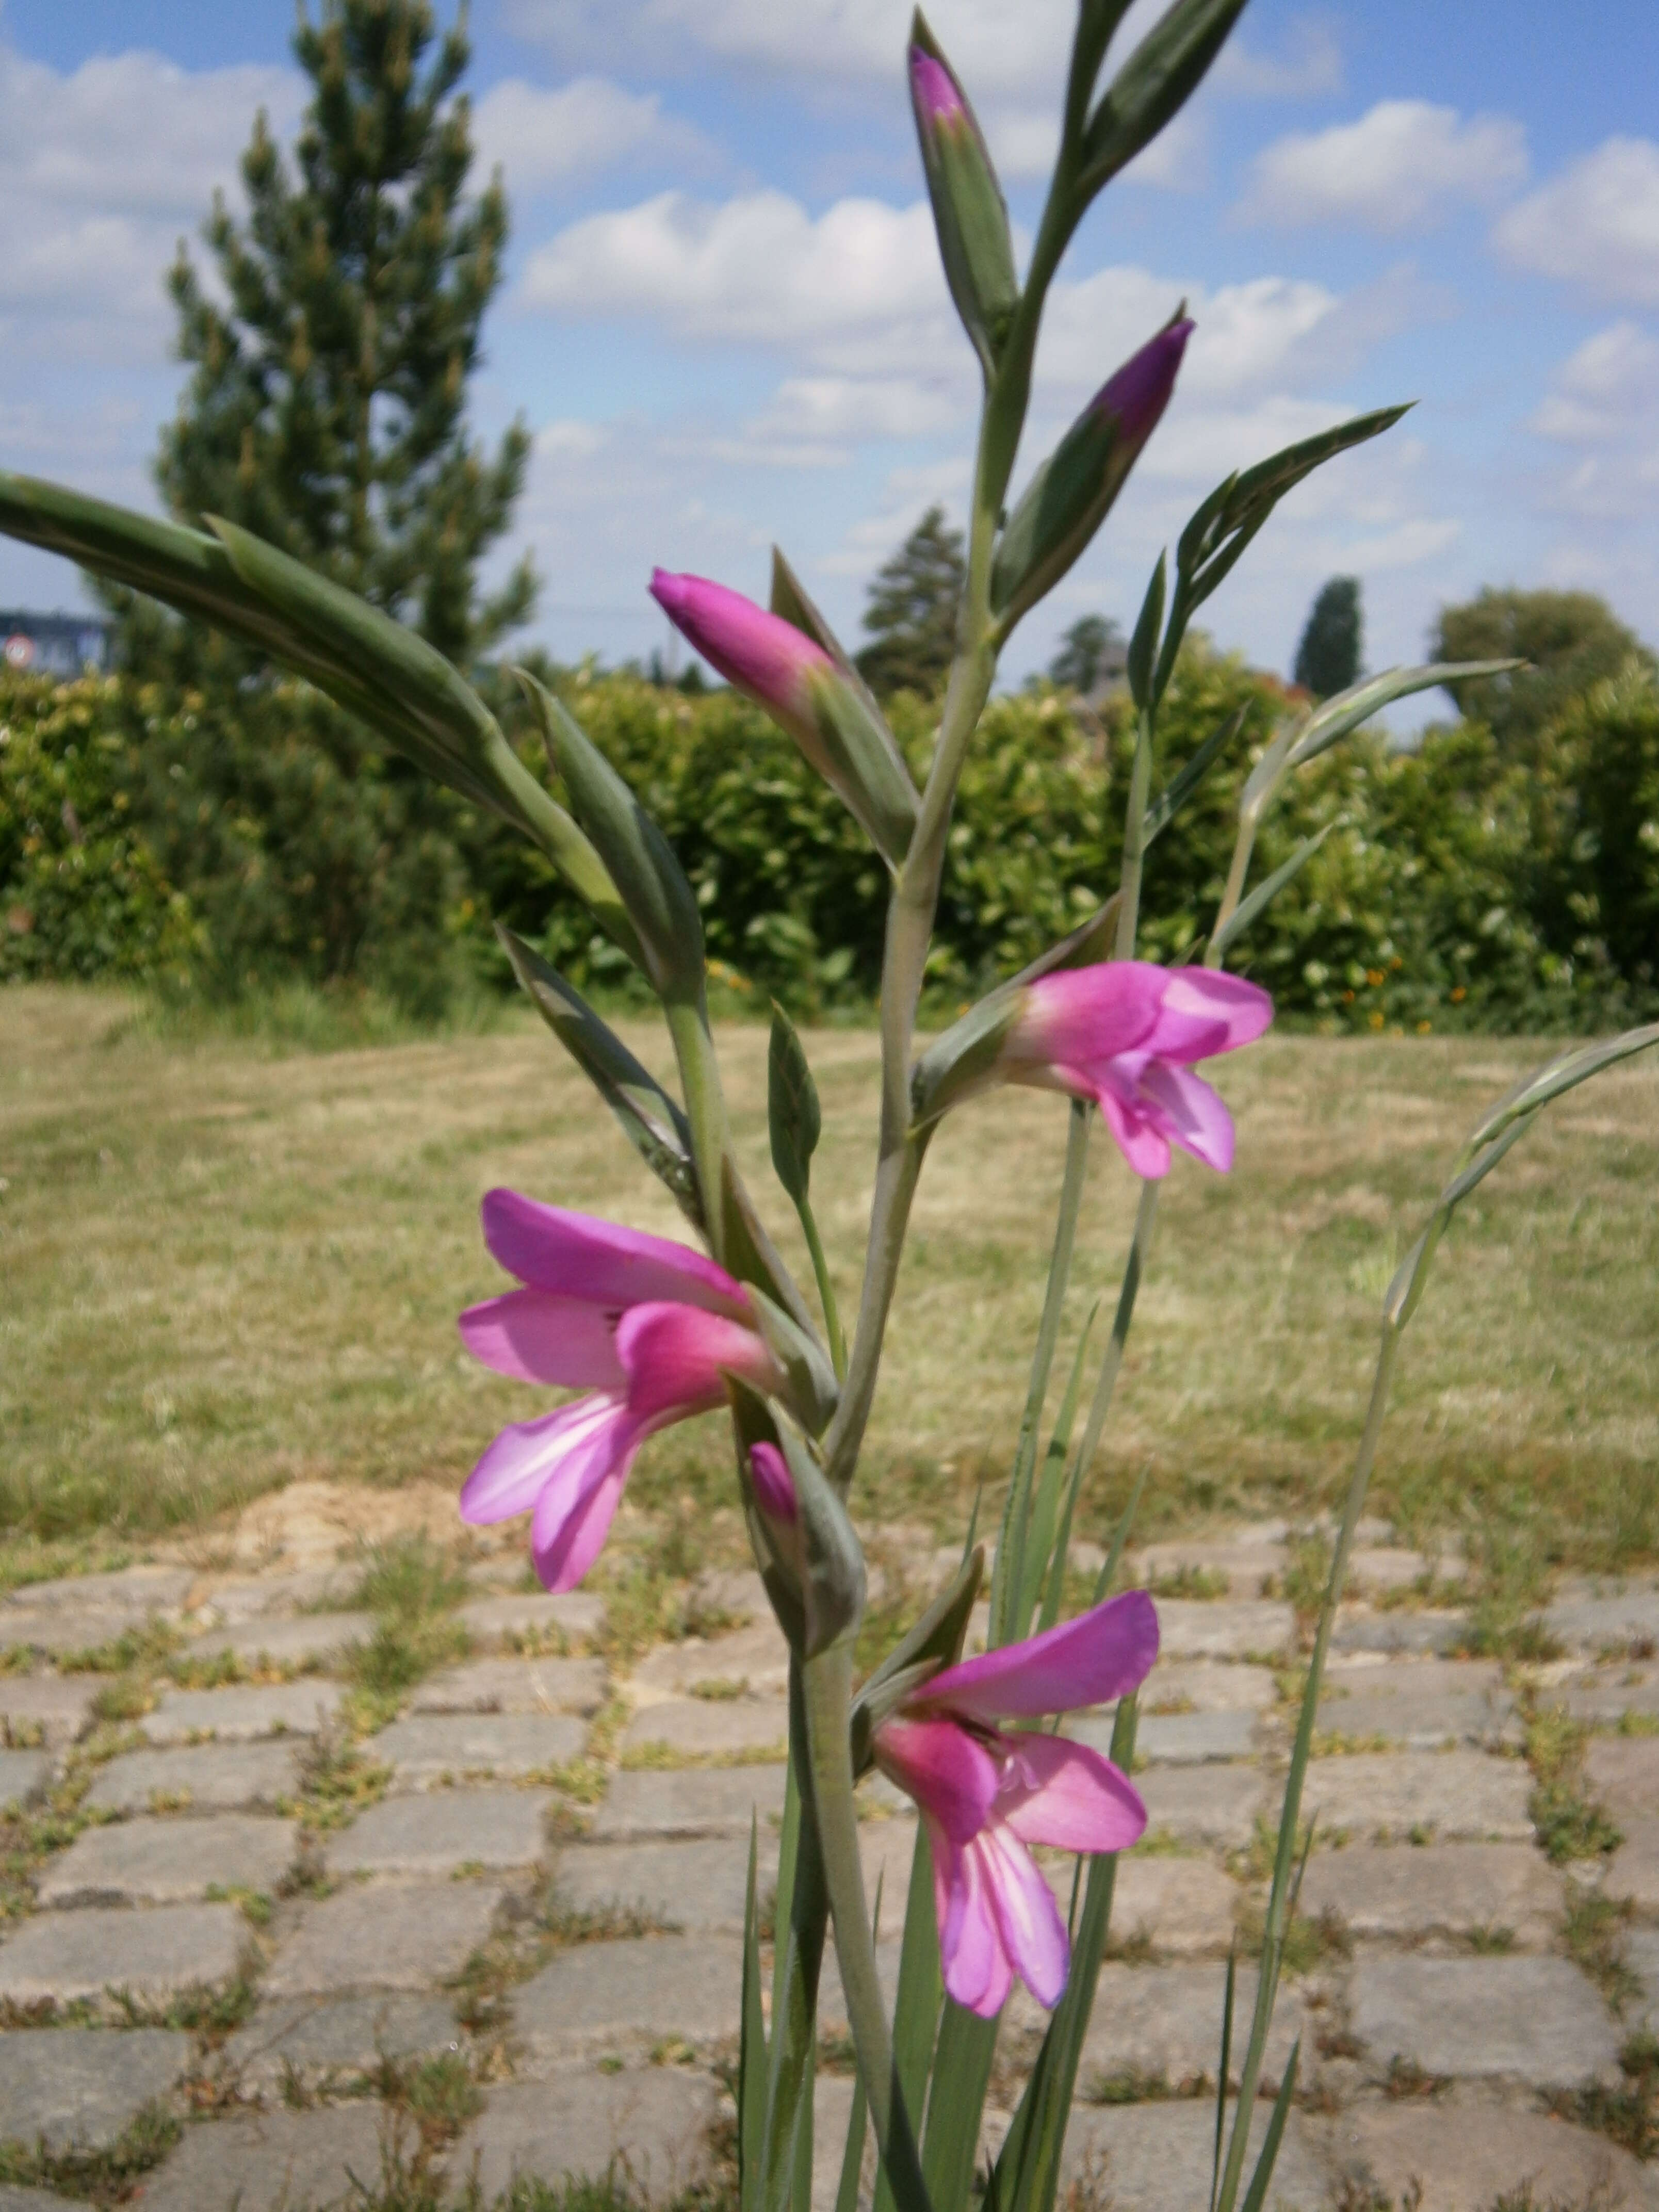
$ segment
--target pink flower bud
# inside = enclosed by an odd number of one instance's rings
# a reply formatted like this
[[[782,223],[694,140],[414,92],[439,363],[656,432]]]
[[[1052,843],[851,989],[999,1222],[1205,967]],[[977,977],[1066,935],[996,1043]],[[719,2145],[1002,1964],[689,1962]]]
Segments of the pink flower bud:
[[[1154,429],[1171,395],[1186,346],[1194,327],[1192,319],[1183,317],[1170,324],[1117,369],[1090,404],[1090,411],[1099,416],[1111,416],[1116,419],[1119,436],[1137,453]]]
[[[732,684],[772,714],[811,755],[820,749],[811,701],[811,679],[835,672],[830,656],[793,623],[766,611],[742,595],[707,579],[656,569],[652,577],[650,592],[689,642]]]
[[[750,1469],[757,1500],[763,1514],[775,1522],[793,1527],[799,1510],[794,1483],[781,1450],[771,1443],[763,1442],[752,1446],[750,1455]]]
[[[913,100],[919,124],[924,130],[969,120],[967,107],[958,86],[945,64],[919,45],[912,45],[908,54]]]

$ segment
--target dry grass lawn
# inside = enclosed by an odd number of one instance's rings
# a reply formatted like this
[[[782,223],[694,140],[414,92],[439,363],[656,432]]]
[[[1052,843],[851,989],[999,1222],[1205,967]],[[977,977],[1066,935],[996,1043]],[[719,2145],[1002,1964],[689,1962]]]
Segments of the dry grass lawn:
[[[477,1370],[458,1348],[453,1314],[499,1282],[477,1235],[477,1200],[495,1182],[674,1235],[678,1219],[552,1041],[526,1015],[492,1034],[325,1054],[282,1053],[256,1041],[173,1042],[117,995],[36,988],[0,993],[0,1530],[13,1575],[65,1546],[219,1526],[228,1509],[299,1475],[386,1485],[459,1480],[496,1425],[536,1410],[534,1394]],[[1549,1048],[1511,1041],[1275,1039],[1224,1066],[1218,1078],[1240,1121],[1238,1167],[1228,1179],[1179,1161],[1086,1520],[1093,1534],[1143,1464],[1152,1525],[1257,1509],[1302,1513],[1334,1494],[1362,1414],[1381,1291],[1477,1110]],[[1659,1548],[1659,1059],[1577,1092],[1503,1166],[1461,1218],[1409,1343],[1375,1494],[1411,1526],[1594,1566],[1623,1564]],[[1013,1091],[977,1102],[948,1124],[929,1158],[862,1482],[881,1514],[957,1531],[975,1480],[1006,1471],[1029,1358],[1064,1140],[1063,1102]],[[871,1165],[876,1039],[844,1029],[808,1037],[826,1111],[817,1178],[823,1230],[850,1309]],[[634,1486],[644,1511],[680,1500],[702,1528],[728,1477],[719,1423],[678,1429],[648,1446]],[[1134,1194],[1126,1169],[1097,1136],[1079,1250],[1073,1326],[1097,1293],[1115,1294]],[[721,1037],[737,1128],[765,1209],[787,1250],[799,1249],[764,1158],[764,1030],[733,1025]],[[625,1025],[643,1057],[664,1060],[650,1024]]]

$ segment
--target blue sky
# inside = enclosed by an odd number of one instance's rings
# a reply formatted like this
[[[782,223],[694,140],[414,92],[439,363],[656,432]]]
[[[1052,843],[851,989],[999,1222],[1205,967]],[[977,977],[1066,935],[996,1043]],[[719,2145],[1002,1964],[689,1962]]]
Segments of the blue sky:
[[[1333,572],[1362,577],[1370,666],[1418,658],[1437,606],[1490,582],[1589,586],[1659,641],[1659,17],[1650,0],[1568,9],[1536,0],[1450,8],[1441,0],[1256,1],[1188,114],[1096,204],[1056,283],[1023,468],[1032,465],[1088,394],[1188,294],[1200,325],[1175,402],[1101,539],[1013,642],[1009,674],[1042,664],[1065,623],[1094,610],[1130,620],[1155,552],[1219,476],[1347,413],[1407,397],[1420,403],[1402,428],[1299,490],[1206,611],[1219,641],[1284,669],[1315,590]],[[533,548],[546,581],[534,634],[560,656],[645,653],[664,639],[643,586],[653,563],[697,569],[759,594],[775,537],[851,639],[870,574],[932,499],[960,512],[973,434],[975,373],[939,279],[902,84],[902,0],[475,0],[472,89],[482,161],[503,167],[515,233],[475,404],[483,427],[524,416],[537,447],[515,538]],[[304,100],[289,52],[291,0],[0,0],[0,463],[149,505],[149,461],[179,386],[161,273],[234,165],[260,104],[286,136]],[[939,0],[931,20],[976,100],[1019,228],[1034,225],[1073,9],[1065,0]],[[74,574],[26,550],[0,545],[0,603],[76,604]],[[1137,0],[1114,58],[1156,16],[1158,0]]]

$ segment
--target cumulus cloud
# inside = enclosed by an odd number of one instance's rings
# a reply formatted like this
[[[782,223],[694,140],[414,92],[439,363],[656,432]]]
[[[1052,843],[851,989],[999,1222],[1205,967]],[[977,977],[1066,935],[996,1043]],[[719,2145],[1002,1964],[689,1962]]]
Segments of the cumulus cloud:
[[[1585,519],[1613,520],[1650,515],[1659,483],[1659,340],[1630,319],[1621,319],[1588,337],[1559,368],[1529,426],[1540,437],[1571,450],[1571,456],[1546,489],[1547,506]]]
[[[473,130],[480,164],[487,169],[500,164],[509,191],[528,194],[630,161],[644,158],[703,163],[708,156],[708,143],[696,128],[662,113],[659,94],[635,94],[607,79],[589,76],[556,88],[539,87],[520,78],[504,79],[490,88],[474,108]]]
[[[1357,122],[1280,139],[1255,157],[1241,213],[1243,219],[1291,228],[1331,222],[1391,235],[1428,228],[1445,216],[1459,201],[1489,204],[1524,183],[1528,169],[1526,139],[1520,124],[1496,115],[1462,119],[1455,109],[1413,99],[1380,101]]]
[[[1518,268],[1571,282],[1609,300],[1639,306],[1659,305],[1659,144],[1649,139],[1614,136],[1505,213],[1494,230],[1494,241],[1503,256]]]

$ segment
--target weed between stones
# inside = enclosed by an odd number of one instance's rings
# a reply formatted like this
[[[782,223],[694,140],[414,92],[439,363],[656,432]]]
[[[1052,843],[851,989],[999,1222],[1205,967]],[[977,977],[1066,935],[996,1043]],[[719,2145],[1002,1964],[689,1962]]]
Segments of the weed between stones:
[[[1604,1856],[1616,1850],[1622,1838],[1620,1829],[1583,1790],[1583,1757],[1589,1732],[1560,1708],[1534,1709],[1527,1717],[1525,1755],[1537,1782],[1528,1807],[1543,1850],[1555,1864]]]
[[[104,2204],[127,2199],[136,2182],[159,2164],[184,2132],[180,2120],[158,2100],[142,2108],[116,2142],[96,2152],[76,2149],[53,2153],[40,2141],[32,2148],[24,2143],[0,2142],[0,2185],[49,2190],[70,2198]]]

